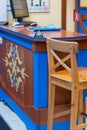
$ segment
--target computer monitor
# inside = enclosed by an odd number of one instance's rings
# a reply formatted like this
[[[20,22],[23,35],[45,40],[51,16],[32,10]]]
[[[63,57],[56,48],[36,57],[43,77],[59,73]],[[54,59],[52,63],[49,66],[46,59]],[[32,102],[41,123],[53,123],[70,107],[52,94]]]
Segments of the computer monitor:
[[[14,19],[17,19],[18,22],[22,22],[24,17],[29,17],[29,14],[27,5],[27,1],[25,0],[10,0],[11,7],[12,11],[12,14]]]

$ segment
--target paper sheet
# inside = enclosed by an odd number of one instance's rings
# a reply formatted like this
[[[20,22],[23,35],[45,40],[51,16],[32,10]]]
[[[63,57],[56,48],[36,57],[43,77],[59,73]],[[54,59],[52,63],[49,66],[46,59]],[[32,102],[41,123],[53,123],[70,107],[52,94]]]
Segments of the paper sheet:
[[[0,0],[0,21],[7,21],[7,0]]]
[[[29,12],[49,12],[49,8],[50,10],[49,5],[50,0],[27,0],[27,1]]]

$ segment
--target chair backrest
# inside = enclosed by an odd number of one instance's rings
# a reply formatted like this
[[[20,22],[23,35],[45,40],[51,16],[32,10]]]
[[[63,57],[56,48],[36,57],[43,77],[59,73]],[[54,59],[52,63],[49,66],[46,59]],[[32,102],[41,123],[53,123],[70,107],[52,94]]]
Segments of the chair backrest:
[[[47,39],[47,45],[48,59],[49,75],[53,74],[57,71],[64,70],[64,69],[71,73],[71,74],[74,78],[71,80],[75,80],[75,77],[78,76],[77,69],[77,65],[76,54],[78,51],[78,43],[76,42],[64,41],[51,39]]]

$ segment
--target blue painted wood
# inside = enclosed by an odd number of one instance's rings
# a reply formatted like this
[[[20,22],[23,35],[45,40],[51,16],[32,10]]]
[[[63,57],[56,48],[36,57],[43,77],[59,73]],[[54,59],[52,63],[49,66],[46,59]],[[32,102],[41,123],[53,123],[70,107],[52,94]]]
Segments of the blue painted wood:
[[[70,130],[70,122],[69,121],[65,121],[65,122],[54,123],[53,126],[53,130]],[[40,125],[42,126],[37,126],[37,130],[47,130],[47,125]]]
[[[32,49],[32,41],[28,39],[22,37],[19,37],[19,35],[16,36],[16,35],[14,35],[13,33],[11,33],[11,31],[9,33],[8,32],[6,33],[6,32],[4,32],[4,30],[0,30],[0,36],[15,43],[22,46],[28,48],[28,49]],[[17,37],[15,38],[15,36]],[[10,33],[10,34],[9,34]]]
[[[78,66],[80,66],[87,67],[87,50],[80,50],[77,56]]]
[[[44,38],[40,38],[36,37],[38,38],[30,36],[25,34],[19,33],[21,32],[16,32],[3,27],[0,27],[0,36],[15,43],[26,48],[31,50],[32,48],[32,42],[35,41],[41,41],[39,40],[44,41],[47,39],[43,37]]]
[[[2,72],[2,68],[1,63],[2,65],[1,60],[2,62],[1,58],[0,58],[0,75]],[[2,53],[1,55],[1,48],[2,44],[0,42],[0,57],[1,57]]]
[[[37,108],[46,108],[48,103],[48,74],[47,59],[47,53],[45,52],[39,52],[41,53],[35,52],[34,55],[34,106]]]

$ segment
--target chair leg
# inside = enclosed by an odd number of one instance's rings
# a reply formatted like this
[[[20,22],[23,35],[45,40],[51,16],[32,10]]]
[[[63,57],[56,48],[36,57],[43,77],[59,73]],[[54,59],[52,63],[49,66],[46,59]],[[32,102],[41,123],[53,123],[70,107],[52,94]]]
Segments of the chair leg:
[[[48,126],[47,130],[52,130],[53,118],[54,111],[54,107],[55,93],[55,87],[56,86],[52,85],[50,86],[49,87],[49,96],[48,101],[49,99],[48,104]]]
[[[72,92],[71,99],[72,100],[71,103],[72,104],[71,109],[71,113],[70,126],[70,130],[76,130],[76,123],[77,119],[78,107],[78,90],[74,90],[74,92]]]
[[[79,101],[78,114],[78,124],[82,124],[83,120],[83,117],[81,116],[81,112],[83,112],[83,91],[80,91],[79,94]],[[80,129],[78,130],[82,130],[84,129]]]

